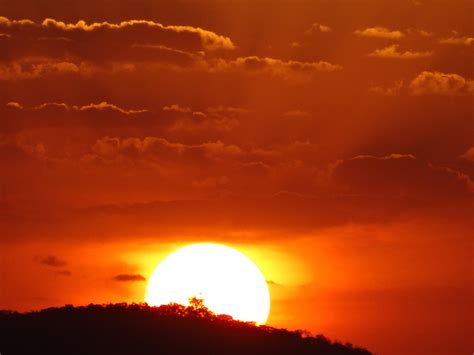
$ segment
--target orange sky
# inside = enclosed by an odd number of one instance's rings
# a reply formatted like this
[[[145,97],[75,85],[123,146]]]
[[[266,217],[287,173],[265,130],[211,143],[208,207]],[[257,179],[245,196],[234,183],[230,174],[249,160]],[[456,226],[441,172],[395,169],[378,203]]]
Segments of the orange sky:
[[[292,329],[301,328],[366,347],[380,355],[438,355],[471,353],[473,328],[474,132],[474,53],[473,2],[468,0],[406,1],[209,1],[74,1],[1,0],[0,9],[0,308],[27,310],[55,305],[143,300],[146,282],[116,275],[141,275],[147,279],[158,262],[178,247],[196,241],[222,242],[243,251],[257,263],[268,281],[273,302],[268,324]]]

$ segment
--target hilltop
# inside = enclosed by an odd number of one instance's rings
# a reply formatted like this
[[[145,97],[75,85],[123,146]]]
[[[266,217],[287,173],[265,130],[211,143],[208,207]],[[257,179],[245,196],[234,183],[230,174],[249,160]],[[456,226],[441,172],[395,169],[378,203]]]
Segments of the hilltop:
[[[62,355],[69,354],[113,355],[166,354],[260,354],[365,355],[372,355],[369,351],[346,344],[331,341],[321,335],[311,337],[300,331],[292,331],[237,321],[226,315],[215,315],[202,306],[185,307],[177,304],[157,307],[152,307],[145,304],[124,304],[94,305],[75,307],[69,305],[59,308],[50,308],[39,311],[24,313],[0,311],[0,351],[2,355],[27,354]]]

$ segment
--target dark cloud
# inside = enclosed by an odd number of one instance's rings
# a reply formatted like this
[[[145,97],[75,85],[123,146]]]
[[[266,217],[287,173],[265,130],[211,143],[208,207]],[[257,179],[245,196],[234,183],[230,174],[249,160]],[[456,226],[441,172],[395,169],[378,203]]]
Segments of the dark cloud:
[[[131,131],[140,136],[156,134],[161,136],[166,135],[173,140],[181,140],[197,142],[204,139],[215,140],[223,139],[221,133],[229,133],[240,126],[241,118],[247,114],[247,110],[237,107],[226,106],[206,107],[202,111],[189,109],[189,107],[176,105],[167,105],[160,109],[153,110],[139,107],[133,108],[124,107],[104,101],[100,102],[78,105],[61,102],[46,102],[31,106],[28,106],[22,102],[10,101],[0,108],[0,114],[4,116],[0,122],[0,132],[11,134],[33,129],[40,130],[59,128],[67,130],[71,134],[78,129],[84,129],[88,131],[86,137],[92,136],[98,139],[106,135],[129,135]]]
[[[0,53],[0,80],[17,80],[34,79],[56,75],[71,75],[89,77],[98,72],[108,72],[112,70],[131,71],[139,63],[170,66],[171,68],[192,67],[203,61],[204,53],[225,52],[236,48],[230,38],[198,27],[165,25],[153,21],[141,20],[122,21],[117,23],[106,22],[87,23],[81,20],[75,23],[67,23],[49,18],[41,22],[36,22],[29,20],[16,20],[0,17]]]
[[[67,266],[67,262],[58,258],[57,256],[53,255],[49,255],[44,257],[38,258],[38,262],[42,264],[47,266],[56,268],[65,266],[66,264]]]
[[[119,274],[113,277],[114,282],[115,281],[120,282],[139,282],[146,281],[146,278],[143,276],[139,274]]]
[[[45,146],[41,143],[33,143],[29,141],[23,137],[19,136],[6,136],[0,134],[0,155],[3,161],[13,166],[23,163],[30,160],[35,160],[42,161],[47,159]]]
[[[24,59],[17,60],[10,62],[0,62],[0,80],[9,80],[34,79],[45,76],[52,75],[79,74],[82,72],[87,72],[88,67],[82,63],[78,63],[64,60],[35,58],[26,58]]]
[[[5,104],[5,107],[0,108],[0,114],[4,115],[0,125],[0,132],[20,132],[24,130],[52,128],[55,127],[76,130],[80,128],[87,128],[91,130],[95,130],[98,135],[110,133],[115,133],[117,129],[129,129],[135,127],[144,128],[149,128],[153,126],[154,122],[154,115],[149,109],[143,108],[124,108],[114,104],[105,101],[80,105],[73,105],[62,102],[47,102],[38,104],[34,106],[28,106],[22,103],[12,101]]]
[[[124,162],[137,163],[142,163],[149,165],[164,163],[186,162],[190,164],[199,164],[204,161],[223,162],[230,162],[245,154],[239,146],[231,144],[226,144],[221,141],[211,142],[206,142],[194,145],[190,145],[177,142],[171,142],[164,138],[158,137],[146,137],[144,138],[132,137],[121,139],[117,137],[104,137],[96,141],[92,149],[92,153],[84,157],[84,161],[116,162],[120,164]]]
[[[139,49],[141,45],[161,46],[173,50],[194,51],[234,50],[235,46],[230,38],[197,27],[165,25],[153,21],[139,20],[122,21],[118,23],[104,22],[87,23],[81,20],[75,23],[68,23],[48,18],[41,22],[36,22],[29,20],[16,20],[0,17],[0,31],[9,36],[7,41],[2,41],[6,51],[4,55],[11,57],[25,57],[35,55],[54,54],[58,57],[62,57],[68,54],[73,54],[77,57],[87,60],[110,59],[121,56],[127,59],[127,52]],[[156,60],[158,54],[154,53],[149,60]]]
[[[474,199],[470,196],[445,198],[415,195],[401,194],[399,190],[383,192],[380,187],[371,187],[371,191],[363,190],[359,183],[359,193],[330,196],[305,196],[293,193],[283,193],[270,197],[246,197],[233,195],[205,200],[180,200],[121,205],[117,204],[102,205],[78,209],[61,209],[53,206],[32,210],[4,206],[0,226],[7,236],[3,242],[11,240],[22,241],[40,238],[46,241],[65,240],[79,242],[87,240],[95,240],[103,242],[141,240],[169,242],[174,241],[205,241],[212,237],[224,242],[229,240],[250,243],[272,240],[290,240],[311,232],[339,226],[362,225],[384,225],[396,221],[411,220],[414,216],[448,222],[459,221],[463,226],[468,221],[473,221]],[[28,225],[22,226],[15,222],[19,215],[29,219]],[[438,193],[441,186],[433,186],[431,192]],[[397,187],[394,183],[387,182],[388,187]],[[48,226],[55,225],[54,231]]]
[[[164,106],[163,111],[168,117],[172,117],[172,122],[169,128],[171,132],[179,131],[180,132],[208,133],[213,130],[223,132],[232,130],[239,126],[239,117],[247,112],[246,110],[241,108],[227,107],[209,107],[202,111],[196,111],[186,106],[182,106],[175,104],[172,105]]]
[[[474,162],[474,147],[470,147],[466,152],[461,155],[461,158],[466,160],[469,161]]]
[[[468,196],[474,194],[474,181],[466,174],[448,167],[437,166],[427,162],[421,161],[411,154],[391,154],[391,155],[379,157],[367,155],[363,156],[357,156],[351,159],[343,161],[336,165],[332,174],[332,178],[338,185],[350,193],[368,195],[391,196],[410,196],[416,198],[451,198],[457,196]]]
[[[157,61],[163,62],[182,67],[191,66],[196,62],[203,59],[202,53],[197,54],[156,44],[133,44],[130,53],[126,59],[131,60],[140,61],[145,59],[150,62]]]
[[[284,60],[266,57],[250,56],[248,57],[240,57],[231,61],[227,61],[219,60],[211,63],[211,69],[216,71],[227,70],[243,70],[247,72],[258,72],[270,74],[270,75],[287,79],[308,80],[308,75],[312,75],[319,72],[330,72],[342,70],[342,66],[324,61],[312,62],[305,62],[293,60],[284,61]]]

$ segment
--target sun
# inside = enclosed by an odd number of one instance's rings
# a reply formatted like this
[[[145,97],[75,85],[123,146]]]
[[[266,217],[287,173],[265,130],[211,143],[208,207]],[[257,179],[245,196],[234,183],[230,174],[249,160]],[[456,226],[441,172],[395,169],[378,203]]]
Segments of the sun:
[[[270,296],[266,281],[259,269],[250,259],[240,252],[232,248],[220,244],[208,243],[201,243],[186,246],[167,256],[155,269],[148,283],[145,300],[150,305],[157,306],[172,303],[189,305],[189,298],[196,297],[202,299],[206,307],[216,314],[227,314],[238,320],[255,322],[259,324],[264,324],[268,318],[270,307]]]

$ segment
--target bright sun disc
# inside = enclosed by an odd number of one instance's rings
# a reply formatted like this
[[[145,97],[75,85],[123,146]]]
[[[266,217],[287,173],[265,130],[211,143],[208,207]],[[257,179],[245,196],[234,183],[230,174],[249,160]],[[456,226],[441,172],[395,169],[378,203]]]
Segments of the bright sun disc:
[[[255,322],[259,324],[264,324],[268,317],[270,306],[270,300],[268,288],[265,279],[255,264],[248,258],[237,250],[222,245],[210,243],[203,243],[186,246],[169,255],[155,269],[148,283],[145,300],[150,305],[157,306],[172,303],[189,305],[189,298],[194,297],[203,299],[205,306],[217,314],[227,314],[238,320]]]

